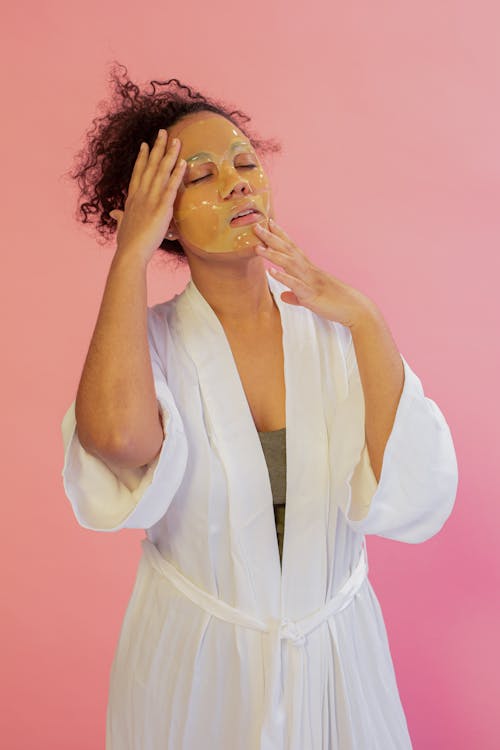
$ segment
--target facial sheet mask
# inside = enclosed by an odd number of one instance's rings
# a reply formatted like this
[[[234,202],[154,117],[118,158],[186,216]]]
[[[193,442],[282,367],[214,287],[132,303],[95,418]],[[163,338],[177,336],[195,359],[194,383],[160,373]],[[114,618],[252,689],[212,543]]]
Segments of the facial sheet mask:
[[[271,192],[268,178],[251,144],[230,121],[217,117],[208,117],[189,124],[175,135],[181,140],[180,158],[187,159],[186,170],[174,204],[173,218],[177,229],[183,238],[192,245],[207,252],[229,252],[259,244],[259,239],[252,228],[257,222],[268,228],[268,219],[272,212]],[[231,219],[249,204],[261,213],[251,216],[245,225],[231,225]],[[248,189],[232,192],[236,185],[246,184]]]

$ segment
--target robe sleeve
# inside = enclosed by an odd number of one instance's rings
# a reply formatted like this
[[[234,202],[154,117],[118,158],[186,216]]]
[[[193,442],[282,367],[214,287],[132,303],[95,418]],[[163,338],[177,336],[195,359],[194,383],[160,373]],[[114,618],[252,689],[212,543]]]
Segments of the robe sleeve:
[[[186,468],[188,449],[183,423],[172,394],[167,384],[164,366],[159,353],[164,347],[165,336],[161,337],[161,327],[166,325],[154,308],[148,308],[148,338],[156,395],[162,419],[164,437],[160,452],[150,464],[131,469],[111,467],[102,460],[86,451],[80,443],[76,427],[75,399],[63,417],[61,428],[64,448],[64,463],[62,471],[64,489],[78,523],[85,528],[97,531],[118,531],[124,528],[137,528],[148,529],[161,519],[166,512],[182,480]]]
[[[443,414],[435,402],[425,395],[421,381],[400,353],[404,368],[404,384],[393,426],[384,453],[380,479],[378,484],[372,469],[366,442],[364,423],[364,395],[351,336],[346,358],[347,396],[340,408],[340,421],[345,434],[349,433],[344,458],[347,476],[339,494],[339,504],[350,527],[359,533],[376,535],[407,543],[421,543],[438,533],[452,512],[456,497],[458,482],[458,466],[451,432]],[[347,457],[349,448],[353,449],[350,459],[350,471]]]

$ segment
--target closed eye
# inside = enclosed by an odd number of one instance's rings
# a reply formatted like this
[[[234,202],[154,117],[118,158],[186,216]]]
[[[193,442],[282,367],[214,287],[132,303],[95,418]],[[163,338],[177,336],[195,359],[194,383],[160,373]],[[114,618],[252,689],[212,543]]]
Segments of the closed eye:
[[[211,176],[212,176],[212,172],[211,174],[209,174],[191,181],[187,184],[194,184]],[[253,169],[257,167],[257,165],[239,165],[238,168],[242,168],[244,169],[246,168]]]

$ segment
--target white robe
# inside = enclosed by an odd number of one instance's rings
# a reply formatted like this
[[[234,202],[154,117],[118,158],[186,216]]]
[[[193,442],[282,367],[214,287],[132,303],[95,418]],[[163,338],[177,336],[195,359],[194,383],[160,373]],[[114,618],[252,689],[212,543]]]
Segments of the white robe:
[[[99,532],[143,527],[142,553],[111,669],[106,732],[106,750],[404,750],[412,747],[398,689],[381,608],[367,575],[365,534],[373,534],[407,543],[421,543],[438,533],[453,509],[458,481],[456,456],[448,424],[436,403],[424,395],[421,382],[403,357],[405,385],[385,452],[379,485],[373,474],[365,441],[363,392],[349,328],[282,301],[279,294],[287,288],[267,273],[268,284],[281,314],[286,391],[286,517],[281,571],[269,475],[258,435],[227,338],[216,315],[191,280],[180,295],[148,309],[148,335],[155,387],[166,435],[159,455],[149,467],[116,473],[82,448],[76,432],[74,401],[61,423],[65,450],[63,484],[79,525]]]

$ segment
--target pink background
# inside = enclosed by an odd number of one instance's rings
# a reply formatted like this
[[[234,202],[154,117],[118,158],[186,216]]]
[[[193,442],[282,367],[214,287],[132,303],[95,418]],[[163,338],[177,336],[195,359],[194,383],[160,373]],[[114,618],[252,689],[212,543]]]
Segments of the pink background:
[[[4,443],[1,627],[2,663],[0,745],[10,750],[103,748],[109,670],[140,554],[141,530],[110,534],[93,533],[78,527],[63,490],[61,420],[74,397],[98,311],[114,246],[99,246],[93,235],[74,220],[75,189],[64,177],[102,98],[108,96],[107,71],[113,58],[126,65],[134,82],[175,77],[248,112],[258,134],[282,141],[283,155],[273,157],[271,169],[277,220],[316,264],[375,299],[389,324],[399,348],[443,412],[451,428],[459,463],[459,488],[454,512],[439,535],[423,544],[409,545],[369,536],[370,575],[384,612],[402,700],[415,749],[499,748],[498,698],[500,693],[498,527],[500,507],[496,473],[498,465],[499,259],[500,8],[496,2],[309,2],[293,7],[284,2],[139,3],[46,1],[18,4],[2,12],[2,296],[4,401],[2,410]],[[167,299],[186,285],[187,272],[175,272],[156,255],[148,269],[150,305]]]

